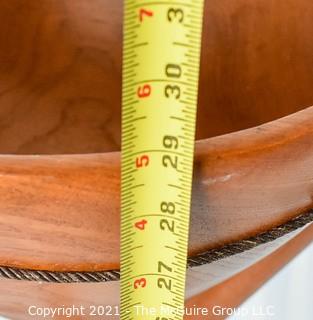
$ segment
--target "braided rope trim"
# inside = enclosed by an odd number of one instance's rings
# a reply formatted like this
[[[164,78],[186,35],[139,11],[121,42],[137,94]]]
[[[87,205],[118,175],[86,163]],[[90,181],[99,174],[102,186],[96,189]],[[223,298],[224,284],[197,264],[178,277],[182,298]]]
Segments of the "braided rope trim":
[[[254,248],[258,246],[275,240],[308,224],[313,222],[313,209],[308,212],[301,215],[279,226],[255,236],[229,244],[222,246],[224,247],[212,249],[192,257],[188,258],[188,267],[192,267],[210,263]],[[21,269],[8,267],[0,267],[0,277],[8,279],[58,283],[78,283],[101,282],[116,281],[120,279],[120,274],[119,270],[104,271],[96,272],[56,272],[32,270]]]
[[[224,258],[250,250],[260,245],[271,242],[300,228],[313,222],[313,210],[310,211],[295,218],[283,224],[270,230],[244,240],[243,240],[225,245],[219,249],[213,249],[197,255],[193,257],[188,258],[188,267],[192,267],[210,263]]]

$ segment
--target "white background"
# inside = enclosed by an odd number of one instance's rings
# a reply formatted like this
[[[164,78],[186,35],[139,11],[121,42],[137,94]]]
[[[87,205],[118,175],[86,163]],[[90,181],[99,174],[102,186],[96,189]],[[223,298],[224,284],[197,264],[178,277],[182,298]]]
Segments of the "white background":
[[[275,310],[275,316],[245,316],[232,316],[227,319],[230,320],[249,320],[253,319],[260,320],[313,320],[313,244],[311,244],[274,277],[270,280],[245,302],[241,307],[251,310],[255,306],[264,310],[266,309],[266,306],[273,305]]]

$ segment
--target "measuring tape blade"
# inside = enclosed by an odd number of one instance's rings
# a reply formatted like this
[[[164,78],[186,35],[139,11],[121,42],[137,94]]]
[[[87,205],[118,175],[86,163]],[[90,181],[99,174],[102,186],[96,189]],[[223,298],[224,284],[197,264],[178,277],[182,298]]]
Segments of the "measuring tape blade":
[[[157,1],[125,0],[124,5],[123,94],[122,111],[122,180],[121,203],[121,319],[153,319],[157,320],[182,319],[184,299],[190,206],[196,115],[203,8],[203,0]]]

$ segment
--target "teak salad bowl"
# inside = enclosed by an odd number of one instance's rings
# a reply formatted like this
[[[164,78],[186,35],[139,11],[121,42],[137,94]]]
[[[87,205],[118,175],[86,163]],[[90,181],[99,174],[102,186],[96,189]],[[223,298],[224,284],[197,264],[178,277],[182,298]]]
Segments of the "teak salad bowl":
[[[118,304],[117,271],[119,267],[121,77],[122,55],[122,1],[90,0],[11,0],[0,2],[0,185],[0,313],[14,320],[31,318],[26,309],[29,304],[61,305],[73,303],[82,304]],[[219,259],[211,256],[221,254],[221,259],[251,250],[255,247],[298,230],[296,235],[252,263],[206,288],[196,285],[187,292],[186,305],[201,303],[208,306],[215,301],[225,305],[236,306],[313,239],[312,219],[313,197],[313,106],[313,2],[304,0],[246,1],[211,0],[206,2],[204,23],[192,200],[189,253],[189,267],[211,263]],[[236,297],[224,291],[226,287],[237,293]]]

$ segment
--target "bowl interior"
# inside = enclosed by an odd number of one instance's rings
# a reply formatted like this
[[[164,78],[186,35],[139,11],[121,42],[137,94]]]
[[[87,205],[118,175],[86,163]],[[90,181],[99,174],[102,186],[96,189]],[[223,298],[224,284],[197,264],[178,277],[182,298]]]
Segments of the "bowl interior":
[[[51,0],[43,1],[21,0],[0,1],[0,152],[14,154],[46,154],[107,152],[120,149],[122,26],[122,0],[79,0],[73,1]],[[313,30],[313,7],[304,0],[299,0],[295,8],[289,9],[293,0],[279,1],[234,1],[206,1],[198,108],[197,140],[258,125],[297,111],[313,104],[313,60],[312,56],[313,44],[311,37]]]

